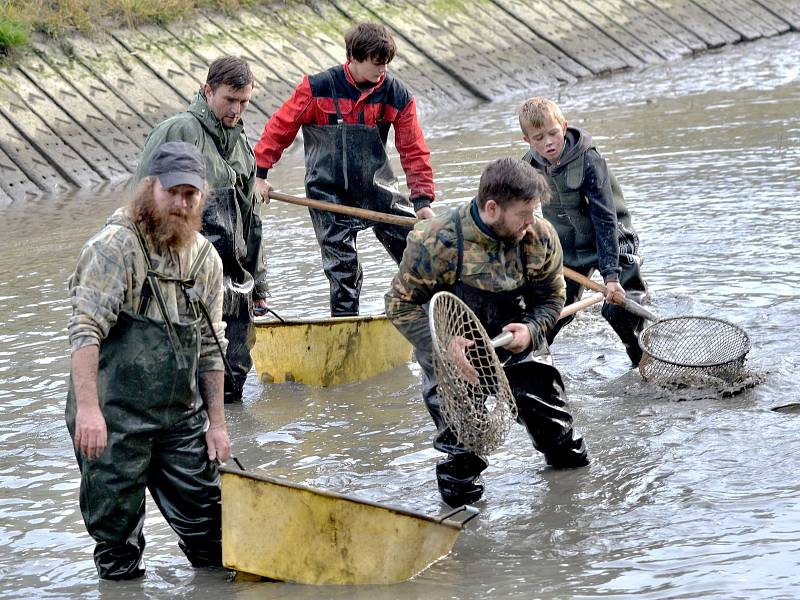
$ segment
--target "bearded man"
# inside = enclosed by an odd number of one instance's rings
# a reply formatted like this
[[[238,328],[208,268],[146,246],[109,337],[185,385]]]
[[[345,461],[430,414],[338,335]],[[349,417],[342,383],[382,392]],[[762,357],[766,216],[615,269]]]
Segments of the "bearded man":
[[[105,579],[131,579],[143,575],[145,487],[179,538],[181,548],[193,566],[221,566],[221,525],[219,475],[215,461],[226,461],[231,451],[224,416],[223,391],[223,358],[226,344],[222,314],[222,263],[212,244],[199,234],[206,182],[204,158],[194,145],[183,142],[167,142],[155,151],[147,173],[128,206],[117,210],[102,229],[84,245],[69,283],[72,312],[68,327],[71,347],[71,377],[65,415],[81,474],[80,504],[87,530],[96,542],[94,557],[99,576]]]
[[[452,507],[479,501],[485,488],[480,474],[488,467],[488,459],[464,447],[442,415],[432,358],[432,346],[427,307],[436,291],[451,291],[472,309],[492,338],[503,331],[512,333],[513,340],[498,352],[518,407],[518,420],[526,427],[534,447],[543,454],[546,464],[553,468],[574,468],[588,465],[588,453],[582,437],[573,427],[573,418],[568,410],[566,393],[561,375],[553,365],[545,337],[564,307],[565,287],[562,271],[562,249],[552,225],[536,216],[537,208],[550,197],[546,179],[527,163],[511,159],[500,159],[489,164],[481,175],[477,198],[429,221],[417,225],[410,235],[400,266],[385,297],[386,316],[414,346],[416,358],[422,369],[422,398],[437,428],[433,447],[447,455],[436,466],[437,483],[443,500]]]

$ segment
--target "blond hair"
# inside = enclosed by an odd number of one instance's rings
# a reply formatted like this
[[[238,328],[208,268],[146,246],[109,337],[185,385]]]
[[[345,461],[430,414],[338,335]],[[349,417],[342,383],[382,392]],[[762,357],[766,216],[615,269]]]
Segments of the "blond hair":
[[[520,126],[524,132],[528,127],[539,128],[544,127],[546,122],[551,118],[555,119],[562,126],[566,121],[559,107],[552,101],[546,98],[540,97],[534,97],[527,100],[520,108],[518,113]]]

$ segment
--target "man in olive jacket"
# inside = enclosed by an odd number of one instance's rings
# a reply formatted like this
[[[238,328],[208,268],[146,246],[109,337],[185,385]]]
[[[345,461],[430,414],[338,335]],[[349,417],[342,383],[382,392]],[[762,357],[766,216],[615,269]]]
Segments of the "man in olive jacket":
[[[223,260],[224,276],[224,297],[223,312],[229,344],[226,356],[228,367],[225,379],[225,403],[240,401],[246,377],[252,365],[250,350],[254,342],[253,321],[253,308],[266,308],[268,290],[262,246],[262,225],[260,217],[254,209],[259,197],[255,187],[255,163],[253,151],[247,139],[241,118],[252,95],[254,78],[246,61],[237,57],[221,57],[210,65],[206,82],[186,110],[158,124],[147,138],[139,165],[133,181],[135,186],[146,176],[154,153],[166,141],[184,141],[197,146],[205,160],[207,182],[211,191],[203,215],[203,233],[214,245]]]

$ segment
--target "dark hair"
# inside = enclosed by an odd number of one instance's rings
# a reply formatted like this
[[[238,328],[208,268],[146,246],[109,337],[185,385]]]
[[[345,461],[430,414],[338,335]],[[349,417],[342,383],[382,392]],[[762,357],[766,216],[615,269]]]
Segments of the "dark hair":
[[[212,90],[216,90],[220,85],[229,85],[235,90],[241,89],[254,82],[254,78],[251,70],[247,62],[242,57],[228,56],[224,56],[214,60],[210,66],[207,76],[206,83],[210,86]]]
[[[388,64],[395,57],[396,45],[387,27],[382,24],[371,22],[358,22],[345,33],[345,42],[347,58],[361,62],[369,60],[382,64]]]
[[[550,192],[548,184],[544,176],[536,169],[526,162],[517,159],[503,158],[494,161],[487,166],[481,175],[477,199],[479,208],[484,208],[488,200],[492,198],[500,207],[505,207],[513,202],[537,199],[544,204],[548,202],[550,197]]]

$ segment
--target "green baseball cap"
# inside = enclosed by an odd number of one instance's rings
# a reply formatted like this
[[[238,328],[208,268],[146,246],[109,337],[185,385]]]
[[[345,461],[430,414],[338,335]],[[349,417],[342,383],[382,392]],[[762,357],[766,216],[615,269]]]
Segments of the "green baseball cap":
[[[149,166],[148,175],[157,177],[164,188],[169,189],[182,184],[190,185],[200,190],[205,189],[205,163],[199,149],[191,143],[177,141],[163,143],[156,151]]]

